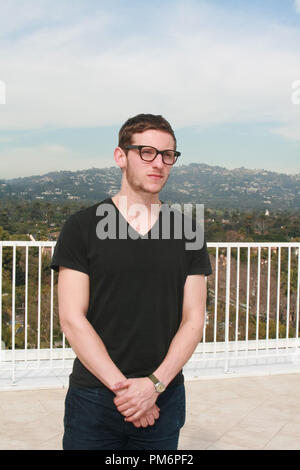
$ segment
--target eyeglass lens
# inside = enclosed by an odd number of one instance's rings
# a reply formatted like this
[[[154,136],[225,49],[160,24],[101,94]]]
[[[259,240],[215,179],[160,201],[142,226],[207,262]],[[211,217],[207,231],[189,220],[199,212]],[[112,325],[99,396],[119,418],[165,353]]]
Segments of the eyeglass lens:
[[[146,160],[150,161],[154,159],[157,153],[155,149],[150,147],[143,147],[141,150],[141,155],[144,160]],[[168,150],[163,152],[163,161],[168,164],[173,164],[176,160],[176,156],[175,152],[171,150]]]

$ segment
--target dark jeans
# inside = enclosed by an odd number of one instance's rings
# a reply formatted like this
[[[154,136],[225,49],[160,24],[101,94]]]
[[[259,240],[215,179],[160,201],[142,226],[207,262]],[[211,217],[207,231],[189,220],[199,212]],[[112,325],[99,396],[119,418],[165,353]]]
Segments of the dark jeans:
[[[80,388],[70,387],[66,395],[65,406],[63,449],[68,450],[80,449],[85,450],[176,450],[178,445],[179,432],[185,421],[185,391],[184,384],[170,386],[157,399],[156,403],[160,410],[160,415],[153,426],[136,428],[133,424],[124,421],[124,416],[117,409],[113,401],[115,394],[106,388]]]

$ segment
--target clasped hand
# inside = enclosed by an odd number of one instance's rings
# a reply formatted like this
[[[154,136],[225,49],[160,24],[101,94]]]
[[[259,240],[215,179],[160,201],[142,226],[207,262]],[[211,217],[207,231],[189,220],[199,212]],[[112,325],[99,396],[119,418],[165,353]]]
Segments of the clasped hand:
[[[159,409],[155,403],[158,396],[158,394],[155,390],[152,382],[147,377],[141,378],[127,379],[114,385],[111,390],[116,393],[116,397],[114,398],[114,402],[119,412],[125,417],[125,421],[133,423],[135,427],[146,427],[149,425],[153,425],[155,421],[159,416]]]

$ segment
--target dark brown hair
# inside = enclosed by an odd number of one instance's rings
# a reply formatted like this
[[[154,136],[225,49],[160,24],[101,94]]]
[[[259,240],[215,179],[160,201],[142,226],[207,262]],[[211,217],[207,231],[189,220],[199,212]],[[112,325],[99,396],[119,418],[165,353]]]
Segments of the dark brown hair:
[[[131,144],[132,135],[136,133],[141,133],[145,131],[150,129],[154,129],[164,131],[172,135],[175,143],[175,150],[177,144],[175,135],[173,130],[171,126],[167,120],[160,115],[146,114],[140,114],[136,116],[128,119],[122,126],[119,132],[119,141],[118,146],[123,149],[127,146]]]

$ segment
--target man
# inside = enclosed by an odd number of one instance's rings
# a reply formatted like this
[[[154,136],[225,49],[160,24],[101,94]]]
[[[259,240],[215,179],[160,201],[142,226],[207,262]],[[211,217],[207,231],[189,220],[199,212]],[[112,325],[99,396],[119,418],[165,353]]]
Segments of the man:
[[[166,205],[157,197],[167,181],[172,167],[180,154],[176,149],[176,139],[170,124],[161,116],[142,114],[129,119],[120,129],[118,146],[113,153],[115,161],[122,171],[121,190],[112,197],[73,214],[66,222],[60,234],[50,266],[59,272],[58,283],[59,312],[61,327],[76,355],[65,404],[63,449],[137,449],[168,450],[177,449],[180,430],[185,421],[185,394],[182,368],[191,356],[202,336],[206,299],[205,276],[212,273],[205,241],[200,249],[186,249],[186,237],[175,234],[175,216],[170,217],[170,235],[164,238],[162,230]]]

